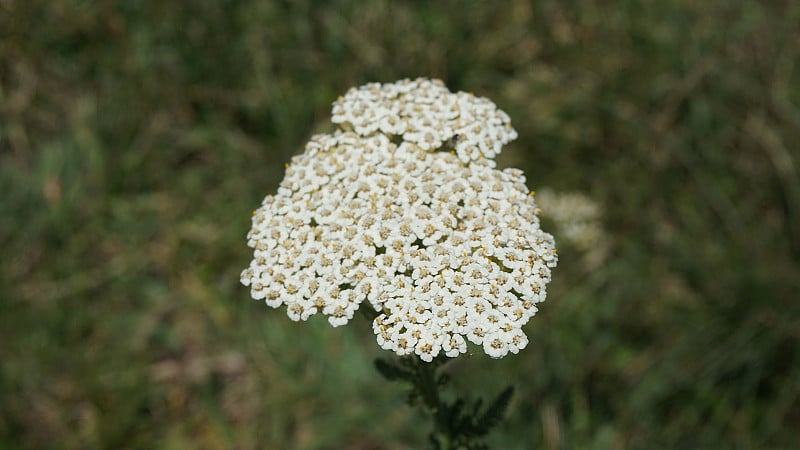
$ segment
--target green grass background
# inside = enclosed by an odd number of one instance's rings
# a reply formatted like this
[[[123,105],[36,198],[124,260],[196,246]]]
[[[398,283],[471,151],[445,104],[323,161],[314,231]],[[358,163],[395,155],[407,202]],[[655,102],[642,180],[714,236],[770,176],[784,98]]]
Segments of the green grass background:
[[[352,85],[420,76],[439,77],[451,88],[489,97],[510,115],[520,137],[501,154],[500,165],[523,168],[532,187],[582,192],[601,204],[610,252],[601,266],[587,268],[579,251],[563,243],[547,303],[526,327],[532,344],[518,355],[495,361],[478,354],[458,359],[448,368],[458,390],[472,396],[494,394],[511,382],[518,388],[508,419],[489,440],[498,449],[755,449],[800,448],[800,177],[800,3],[790,1],[672,0],[500,1],[496,2],[195,0],[191,1],[0,0],[0,449],[399,449],[424,447],[429,425],[405,404],[402,387],[381,380],[371,362],[382,355],[366,322],[333,330],[320,316],[300,324],[250,298],[237,279],[252,255],[244,243],[251,212],[278,185],[286,163],[314,132],[329,131],[330,103]]]

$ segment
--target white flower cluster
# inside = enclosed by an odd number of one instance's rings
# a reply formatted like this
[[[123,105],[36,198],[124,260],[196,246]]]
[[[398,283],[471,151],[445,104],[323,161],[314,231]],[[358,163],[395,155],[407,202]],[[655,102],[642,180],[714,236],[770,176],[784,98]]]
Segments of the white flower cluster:
[[[423,150],[433,150],[449,142],[453,143],[453,148],[461,161],[465,163],[483,158],[492,158],[500,153],[503,145],[515,139],[517,134],[510,124],[510,118],[490,100],[463,92],[451,93],[440,80],[417,79],[405,80],[390,84],[371,83],[351,90],[333,104],[332,122],[341,126],[345,130],[351,130],[362,136],[368,136],[376,133],[401,137],[404,142],[413,143]]]
[[[481,346],[493,358],[524,349],[528,341],[521,328],[537,311],[536,304],[543,301],[557,257],[552,237],[539,228],[538,210],[521,171],[514,169],[496,170],[487,150],[474,153],[476,134],[466,133],[480,123],[484,139],[509,140],[514,134],[505,115],[487,100],[448,92],[440,82],[417,80],[385,85],[371,84],[353,91],[334,105],[334,116],[347,118],[336,123],[349,124],[333,134],[313,136],[302,155],[294,157],[275,196],[269,195],[254,213],[248,244],[255,249],[253,261],[240,277],[255,299],[264,299],[271,307],[287,306],[287,314],[294,320],[305,320],[315,313],[323,313],[334,327],[347,323],[366,299],[379,314],[372,323],[379,345],[400,355],[414,353],[427,362],[441,353],[453,357],[467,351],[467,340]],[[415,110],[437,127],[436,143],[424,147],[418,139],[421,128]],[[374,109],[371,102],[378,102],[402,123],[404,133],[395,133],[382,128],[390,113],[382,111],[376,116],[367,116],[365,111]],[[463,135],[453,152],[434,151],[456,134]]]

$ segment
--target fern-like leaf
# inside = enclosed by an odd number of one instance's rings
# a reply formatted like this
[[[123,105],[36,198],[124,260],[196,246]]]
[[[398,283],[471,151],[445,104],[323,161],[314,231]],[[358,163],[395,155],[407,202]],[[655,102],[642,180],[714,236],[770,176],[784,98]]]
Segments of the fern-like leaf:
[[[399,366],[393,364],[383,359],[378,358],[374,362],[374,364],[379,373],[387,379],[391,381],[395,381],[399,380],[411,382],[414,376],[413,372]]]
[[[475,432],[480,436],[484,436],[495,426],[502,420],[508,407],[513,394],[514,388],[511,385],[499,394],[495,400],[490,404],[483,415],[478,420],[475,425]]]

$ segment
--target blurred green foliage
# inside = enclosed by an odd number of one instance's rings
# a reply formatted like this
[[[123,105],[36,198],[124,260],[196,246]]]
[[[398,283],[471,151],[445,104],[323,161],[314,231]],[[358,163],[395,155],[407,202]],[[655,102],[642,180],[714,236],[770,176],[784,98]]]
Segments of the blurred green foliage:
[[[493,361],[479,354],[453,362],[450,372],[462,392],[487,395],[513,382],[518,390],[507,421],[491,440],[498,449],[800,448],[800,176],[800,3],[788,1],[668,0],[463,2],[200,0],[190,2],[87,0],[0,0],[0,413],[0,449],[142,448],[396,449],[423,446],[429,426],[403,403],[404,394],[375,374],[370,360],[381,354],[366,322],[332,330],[321,317],[299,324],[249,298],[237,277],[251,255],[244,243],[251,212],[282,178],[283,166],[313,132],[327,131],[330,103],[352,85],[417,76],[441,77],[452,90],[468,90],[492,99],[509,114],[521,137],[503,153],[500,164],[525,169],[530,186],[582,191],[602,205],[609,250],[603,263],[587,267],[579,251],[563,244],[548,301],[526,328],[533,343],[519,355]]]

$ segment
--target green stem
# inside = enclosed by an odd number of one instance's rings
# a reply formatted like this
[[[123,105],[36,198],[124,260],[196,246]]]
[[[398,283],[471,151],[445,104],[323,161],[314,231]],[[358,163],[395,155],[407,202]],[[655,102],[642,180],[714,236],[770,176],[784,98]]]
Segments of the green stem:
[[[436,450],[470,449],[475,450],[488,448],[482,440],[502,419],[513,394],[513,387],[509,386],[482,409],[482,398],[472,403],[460,397],[450,403],[442,397],[439,391],[446,381],[446,376],[438,375],[437,370],[448,360],[442,357],[429,363],[422,361],[414,355],[402,358],[395,364],[379,358],[374,362],[377,369],[387,380],[408,382],[412,388],[408,398],[409,406],[420,406],[431,415],[433,425],[430,440]]]
[[[438,384],[436,381],[436,368],[433,363],[426,363],[416,358],[415,359],[418,376],[417,390],[421,393],[425,405],[435,413],[437,412],[441,405],[438,389]]]
[[[442,403],[439,393],[440,384],[437,379],[437,370],[440,364],[436,362],[427,363],[417,358],[413,358],[417,375],[415,378],[415,388],[420,395],[425,406],[430,412],[434,420],[434,429],[433,434],[442,445],[442,450],[450,450],[455,448],[455,437],[449,423],[447,421],[446,409],[446,404]]]

